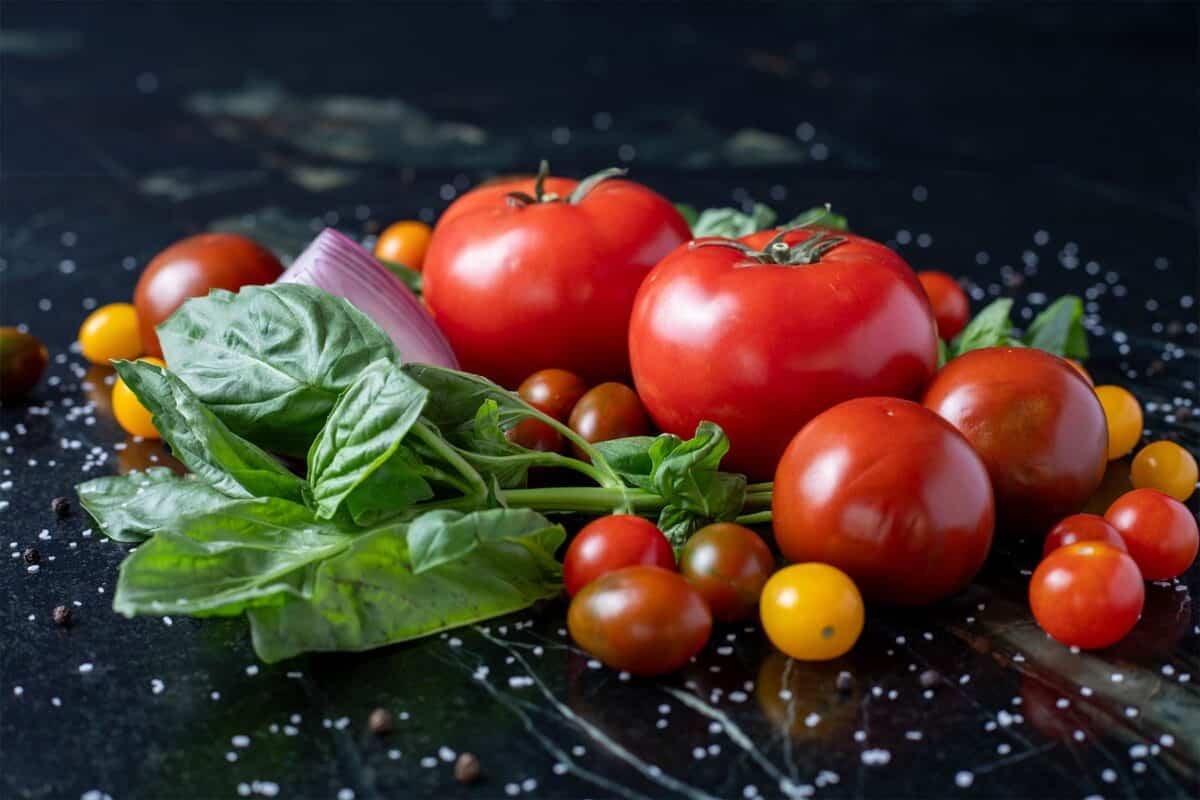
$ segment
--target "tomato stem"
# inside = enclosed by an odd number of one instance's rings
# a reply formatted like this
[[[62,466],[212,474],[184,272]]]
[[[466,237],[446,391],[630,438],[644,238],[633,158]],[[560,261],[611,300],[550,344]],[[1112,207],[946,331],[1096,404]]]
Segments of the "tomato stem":
[[[542,159],[534,183],[533,194],[517,191],[510,192],[505,196],[510,205],[519,207],[554,202],[566,202],[572,205],[577,205],[599,184],[609,179],[626,175],[628,170],[624,168],[607,168],[586,177],[579,182],[568,198],[564,199],[553,193],[545,193],[545,181],[551,175],[548,160]]]

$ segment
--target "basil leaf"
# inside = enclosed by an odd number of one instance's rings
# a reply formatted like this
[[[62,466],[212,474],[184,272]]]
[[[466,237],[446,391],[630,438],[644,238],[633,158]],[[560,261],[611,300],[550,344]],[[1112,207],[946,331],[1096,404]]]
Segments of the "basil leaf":
[[[561,526],[551,524],[544,516],[530,509],[505,509],[501,508],[466,513],[450,510],[438,510],[427,512],[411,522],[406,536],[413,574],[420,574],[465,556],[481,545],[491,541],[512,539],[535,534],[542,535],[553,529],[565,539],[565,533]]]
[[[266,662],[274,662],[308,651],[363,650],[412,639],[522,609],[541,599],[553,597],[561,591],[561,567],[552,555],[566,536],[556,525],[515,539],[484,542],[462,558],[415,575],[410,567],[406,537],[391,528],[374,531],[355,538],[344,552],[318,565],[308,599],[293,598],[278,606],[256,606],[248,611],[256,654]]]
[[[848,220],[845,216],[833,213],[829,206],[819,206],[810,209],[796,216],[781,226],[786,228],[795,227],[804,227],[814,225],[845,231],[849,230]]]
[[[636,436],[609,440],[592,444],[604,457],[609,464],[626,483],[633,487],[649,491],[656,491],[650,476],[654,466],[649,451],[659,437]]]
[[[777,219],[777,213],[768,206],[756,203],[749,214],[735,208],[725,208],[707,209],[701,213],[693,226],[693,236],[696,238],[712,236],[736,239],[771,227]]]
[[[407,287],[412,292],[420,298],[423,294],[423,277],[422,273],[412,268],[400,263],[382,259],[378,259],[381,263]]]
[[[349,495],[396,452],[408,431],[417,421],[429,397],[428,390],[407,376],[391,360],[381,360],[369,365],[339,398],[308,454],[308,479],[317,517],[323,519],[332,518]]]
[[[669,504],[707,521],[731,519],[740,511],[744,500],[746,481],[744,476],[718,472],[720,461],[730,448],[728,438],[720,427],[704,420],[698,426],[694,438],[685,441],[673,436],[660,436],[650,448],[650,455],[653,465],[651,479],[657,491]]]
[[[434,491],[423,475],[424,465],[411,449],[402,444],[383,464],[373,471],[348,494],[344,504],[355,524],[361,526],[375,525],[406,510],[412,505],[433,498]]]
[[[304,481],[290,472],[273,457],[252,443],[233,433],[192,392],[176,375],[147,362],[114,361],[114,365],[119,376],[151,413],[155,427],[172,448],[173,455],[199,477],[221,493],[236,497],[271,496],[300,500],[303,496]]]
[[[1013,303],[1012,299],[1002,298],[994,301],[977,314],[954,340],[949,348],[951,358],[976,349],[1007,345],[1012,342],[1010,314]]]
[[[175,519],[129,555],[121,566],[113,608],[124,615],[183,613],[199,616],[235,615],[255,605],[284,603],[286,596],[304,597],[311,593],[312,574],[307,568],[342,551],[353,538],[328,524],[316,523],[307,508],[278,498],[238,500],[214,512]]]
[[[81,505],[93,517],[103,533],[110,538],[122,542],[140,542],[165,525],[181,516],[212,511],[235,501],[200,480],[177,476],[167,467],[155,467],[143,472],[132,472],[127,475],[102,477],[79,484],[76,488]]]
[[[684,219],[690,228],[694,228],[700,213],[691,205],[682,203],[675,203],[674,207]]]
[[[272,451],[300,457],[305,454],[340,395],[368,365],[382,358],[397,359],[393,344],[376,324],[344,300],[312,287],[293,284],[276,284],[261,287],[245,286],[237,294],[216,290],[206,297],[189,300],[157,329],[166,359],[179,376],[233,431]]]
[[[1079,297],[1071,295],[1063,295],[1034,318],[1023,338],[1025,344],[1064,357],[1078,359],[1086,359],[1089,354],[1086,331],[1082,323],[1084,311],[1083,302]]]

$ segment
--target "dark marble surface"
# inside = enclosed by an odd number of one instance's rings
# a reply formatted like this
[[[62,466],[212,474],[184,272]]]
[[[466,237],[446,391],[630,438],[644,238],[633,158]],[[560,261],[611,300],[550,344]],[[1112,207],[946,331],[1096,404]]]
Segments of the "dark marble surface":
[[[243,621],[118,617],[109,608],[122,546],[105,542],[80,512],[59,521],[48,505],[82,479],[164,462],[158,447],[124,439],[108,412],[103,372],[89,371],[70,345],[88,307],[129,297],[140,266],[174,238],[210,227],[245,229],[287,255],[326,223],[365,237],[393,218],[434,215],[451,197],[492,172],[527,170],[544,154],[565,174],[626,161],[637,177],[676,199],[700,205],[765,200],[791,212],[828,199],[862,232],[894,244],[917,268],[936,267],[970,278],[976,309],[991,295],[1015,295],[1022,318],[1064,290],[1087,296],[1097,381],[1128,384],[1146,406],[1147,438],[1171,437],[1200,450],[1197,398],[1197,10],[1189,4],[980,8],[965,3],[895,7],[548,6],[505,3],[352,7],[12,4],[0,7],[0,323],[26,325],[52,348],[52,369],[30,402],[0,411],[0,603],[0,796],[16,798],[311,797],[1194,797],[1200,789],[1200,630],[1194,605],[1200,570],[1149,589],[1145,616],[1129,639],[1106,651],[1079,655],[1047,640],[1031,621],[1024,598],[1031,558],[1006,542],[970,591],[926,612],[869,611],[867,630],[851,655],[830,664],[798,664],[773,653],[756,627],[722,628],[694,665],[660,681],[627,680],[590,662],[565,638],[562,602],[421,642],[361,654],[306,657],[270,667],[256,664]],[[450,760],[467,750],[480,756],[484,779],[470,788],[454,782]],[[396,714],[396,732],[382,739],[367,732],[367,714],[380,705]],[[1128,463],[1114,463],[1102,496],[1127,487]],[[833,677],[844,668],[856,675],[855,689],[838,695]],[[74,627],[56,628],[50,610],[72,605]],[[36,573],[17,556],[30,545],[42,553]],[[942,675],[930,691],[917,682],[926,668]]]

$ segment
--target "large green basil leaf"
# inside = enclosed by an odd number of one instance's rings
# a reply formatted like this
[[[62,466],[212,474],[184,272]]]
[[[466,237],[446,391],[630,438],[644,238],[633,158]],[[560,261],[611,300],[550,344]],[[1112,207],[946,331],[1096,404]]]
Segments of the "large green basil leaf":
[[[155,427],[172,448],[173,455],[200,478],[222,493],[236,497],[270,496],[302,500],[304,481],[289,471],[273,457],[252,443],[232,432],[212,411],[208,409],[176,375],[148,362],[115,361],[114,365],[120,377],[151,413]]]
[[[235,615],[255,605],[284,603],[288,597],[303,598],[311,594],[313,573],[310,567],[341,552],[353,538],[330,524],[316,522],[307,508],[283,499],[242,499],[210,513],[176,519],[165,526],[128,556],[121,566],[113,608],[124,615],[182,613],[198,616]]]
[[[308,481],[311,487],[311,496],[318,518],[331,519],[350,494],[394,455],[411,427],[416,423],[429,397],[429,390],[406,375],[391,360],[379,360],[365,369],[337,401],[308,455]]]
[[[845,216],[834,213],[829,205],[812,207],[781,225],[780,228],[791,228],[806,227],[815,225],[845,231],[849,230],[848,220]]]
[[[368,365],[380,359],[397,359],[393,344],[380,328],[352,305],[317,288],[292,284],[276,284],[262,287],[246,286],[236,294],[217,290],[206,297],[189,300],[157,329],[167,362],[205,403],[235,432],[272,451],[298,456],[305,454],[340,395]]]
[[[410,448],[402,444],[383,464],[373,471],[348,494],[343,503],[355,524],[361,526],[372,526],[401,513],[413,505],[434,497],[434,491],[425,478],[426,467]]]
[[[776,211],[765,205],[756,202],[751,212],[747,213],[735,208],[717,208],[707,209],[700,213],[693,227],[693,237],[697,238],[710,236],[736,239],[771,227],[777,219]]]
[[[598,442],[593,445],[628,485],[648,491],[656,491],[650,477],[654,465],[649,451],[659,437],[643,436],[633,436]]]
[[[561,525],[552,525],[544,516],[530,509],[509,509],[499,508],[466,513],[452,510],[438,510],[427,512],[411,522],[406,536],[413,573],[419,574],[465,556],[483,544],[492,541],[521,538],[534,535],[556,537],[560,542],[565,535]]]
[[[143,472],[133,472],[127,475],[101,477],[79,484],[76,488],[82,507],[93,517],[103,533],[114,540],[124,542],[140,542],[165,525],[183,516],[212,511],[232,503],[235,499],[218,491],[202,481],[178,476],[166,467],[155,467]]]
[[[1064,295],[1049,306],[1033,319],[1022,340],[1028,345],[1064,357],[1078,359],[1086,359],[1089,355],[1089,351],[1086,331],[1083,326],[1084,304],[1078,296]]]
[[[255,651],[265,662],[275,662],[307,651],[360,651],[424,636],[522,609],[541,599],[553,597],[561,591],[561,567],[552,555],[565,538],[560,528],[550,527],[520,538],[484,542],[461,558],[415,575],[410,566],[405,535],[389,528],[356,537],[344,552],[317,566],[309,599],[292,598],[280,605],[252,607],[249,612]]]
[[[685,441],[670,435],[659,436],[649,450],[652,466],[651,479],[656,491],[668,502],[660,518],[666,526],[663,531],[674,544],[681,544],[698,527],[708,522],[733,519],[740,512],[745,500],[746,480],[743,475],[719,472],[720,461],[729,450],[729,441],[722,429],[712,422],[702,421],[691,439]]]

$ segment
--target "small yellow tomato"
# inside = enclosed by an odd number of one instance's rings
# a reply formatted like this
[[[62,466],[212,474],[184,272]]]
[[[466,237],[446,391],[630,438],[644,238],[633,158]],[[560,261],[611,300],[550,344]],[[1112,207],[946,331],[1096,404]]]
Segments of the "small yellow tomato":
[[[1095,392],[1104,410],[1108,429],[1108,459],[1113,460],[1120,458],[1130,452],[1137,444],[1141,437],[1143,425],[1143,414],[1140,405],[1135,397],[1124,388],[1113,385],[1103,385],[1095,387]]]
[[[861,594],[850,577],[835,567],[819,563],[804,563],[789,566],[775,573],[764,586],[760,600],[760,613],[765,632],[774,646],[792,658],[808,661],[819,661],[837,658],[850,650],[858,639],[864,624],[864,609]]]
[[[429,225],[418,221],[400,221],[387,227],[378,238],[374,251],[377,257],[387,261],[401,264],[417,271],[421,269],[431,236],[432,230]]]
[[[149,439],[161,438],[153,423],[151,412],[143,406],[131,389],[130,389],[119,376],[114,383],[112,394],[112,408],[116,420],[127,433]],[[163,369],[166,365],[162,360],[151,357],[137,359],[142,362],[151,363]]]
[[[87,317],[79,330],[78,337],[83,354],[91,363],[107,365],[111,359],[134,359],[143,352],[137,312],[131,303],[113,303],[98,308]]]
[[[1134,487],[1156,489],[1182,502],[1190,497],[1200,476],[1196,460],[1186,449],[1171,441],[1158,441],[1144,447],[1134,458],[1131,471],[1131,480]]]

